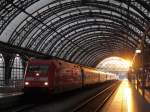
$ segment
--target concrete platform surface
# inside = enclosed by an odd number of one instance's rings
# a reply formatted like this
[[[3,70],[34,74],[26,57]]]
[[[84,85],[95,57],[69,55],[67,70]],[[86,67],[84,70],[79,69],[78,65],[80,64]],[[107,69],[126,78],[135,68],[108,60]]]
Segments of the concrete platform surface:
[[[24,93],[20,92],[15,92],[11,93],[0,93],[0,99],[3,98],[15,96],[22,95]]]
[[[99,112],[150,112],[150,105],[136,90],[128,81],[128,80],[124,79],[126,80],[123,80],[121,84],[114,94],[113,95],[109,100],[104,106],[102,110]]]

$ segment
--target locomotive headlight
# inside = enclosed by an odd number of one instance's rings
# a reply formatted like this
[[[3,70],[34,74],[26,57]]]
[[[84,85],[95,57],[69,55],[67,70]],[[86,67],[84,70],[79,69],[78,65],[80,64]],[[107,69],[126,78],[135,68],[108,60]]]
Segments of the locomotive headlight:
[[[39,76],[39,73],[36,73],[36,76]]]
[[[48,82],[44,82],[44,85],[47,86],[48,84]]]
[[[25,82],[25,85],[29,85],[29,82]]]

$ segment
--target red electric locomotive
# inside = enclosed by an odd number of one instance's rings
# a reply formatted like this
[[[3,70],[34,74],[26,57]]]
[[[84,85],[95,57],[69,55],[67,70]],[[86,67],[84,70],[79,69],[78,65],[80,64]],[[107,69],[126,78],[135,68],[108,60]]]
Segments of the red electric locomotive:
[[[24,89],[26,91],[36,89],[45,89],[49,91],[50,93],[55,92],[61,92],[77,88],[80,88],[82,85],[82,76],[80,66],[79,66],[75,64],[70,63],[63,61],[55,59],[50,59],[52,60],[30,60],[28,63],[28,64],[25,76]]]
[[[82,67],[76,64],[71,63],[67,62],[57,59],[42,60],[32,59],[33,60],[29,60],[26,71],[25,76],[24,86],[24,90],[25,92],[29,92],[31,90],[36,90],[34,89],[42,90],[42,89],[46,90],[50,93],[58,93],[62,92],[67,91],[78,88],[81,88],[82,86],[89,85],[101,82],[106,80],[110,80],[114,78],[115,77],[111,77],[111,79],[108,79],[107,76],[108,74],[104,73],[92,68]]]

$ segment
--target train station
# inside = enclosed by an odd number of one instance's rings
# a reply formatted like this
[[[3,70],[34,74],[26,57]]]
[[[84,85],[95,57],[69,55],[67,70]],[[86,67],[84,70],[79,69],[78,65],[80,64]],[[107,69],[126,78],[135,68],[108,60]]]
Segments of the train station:
[[[0,112],[150,112],[150,0],[0,0]]]

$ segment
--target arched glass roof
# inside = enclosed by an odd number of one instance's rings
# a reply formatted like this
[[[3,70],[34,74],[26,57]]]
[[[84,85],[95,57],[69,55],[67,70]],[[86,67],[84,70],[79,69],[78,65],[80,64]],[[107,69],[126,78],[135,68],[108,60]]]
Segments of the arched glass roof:
[[[150,44],[149,30],[150,22],[150,4],[149,0],[0,0],[0,41],[4,42],[20,47],[25,48],[42,53],[57,57],[74,62],[85,65],[90,66],[96,66],[101,60],[105,58],[113,55],[117,55],[121,56],[125,52],[129,53],[133,53],[139,44],[139,40],[141,40],[143,35],[146,33],[146,44]]]
[[[107,71],[112,72],[122,72],[120,71],[125,72],[127,72],[131,66],[131,62],[128,60],[122,59],[124,58],[114,57],[110,57],[108,58],[107,58],[101,61],[97,66],[97,68],[102,69],[100,70],[105,71],[109,72]]]

